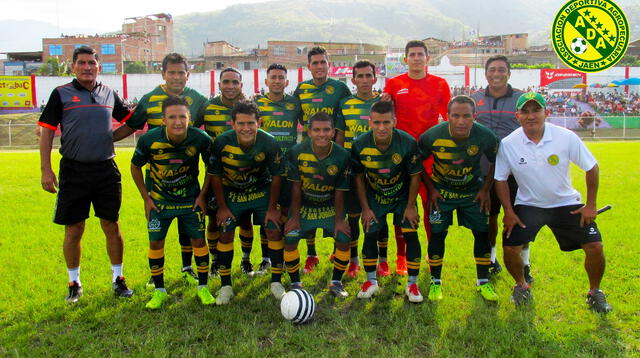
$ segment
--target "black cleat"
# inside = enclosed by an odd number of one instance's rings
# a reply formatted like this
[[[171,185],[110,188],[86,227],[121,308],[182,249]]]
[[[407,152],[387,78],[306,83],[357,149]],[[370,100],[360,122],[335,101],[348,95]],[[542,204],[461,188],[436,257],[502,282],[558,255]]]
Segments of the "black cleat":
[[[489,274],[492,276],[494,276],[501,272],[503,269],[497,259],[496,258],[495,262],[491,263],[491,265],[489,268]]]
[[[530,285],[534,282],[534,278],[530,273],[531,270],[530,265],[525,265],[524,268],[524,273],[525,281]]]
[[[331,284],[329,289],[332,294],[336,297],[341,298],[345,298],[349,296],[347,291],[345,290],[343,285],[342,282],[336,282],[338,283],[333,283]]]
[[[68,296],[65,297],[65,301],[69,303],[76,303],[80,298],[83,294],[83,290],[82,288],[77,281],[73,281],[69,283],[68,293],[69,292]]]
[[[133,296],[134,292],[127,287],[125,279],[123,276],[120,276],[116,278],[116,280],[112,285],[115,296],[120,297],[124,297],[128,298]]]
[[[513,293],[511,297],[516,306],[520,306],[528,303],[532,300],[533,296],[530,289],[530,285],[523,287],[518,284],[516,284],[513,289]]]
[[[613,307],[606,301],[606,296],[602,290],[598,289],[594,291],[590,291],[587,295],[587,299],[586,301],[590,308],[595,311],[599,313],[607,313],[613,310]]]
[[[256,274],[260,275],[268,273],[271,267],[271,265],[270,261],[264,260],[259,264],[258,272],[257,270],[256,273]]]
[[[254,276],[255,274],[251,263],[249,260],[245,260],[243,259],[240,266],[243,273],[249,276]]]

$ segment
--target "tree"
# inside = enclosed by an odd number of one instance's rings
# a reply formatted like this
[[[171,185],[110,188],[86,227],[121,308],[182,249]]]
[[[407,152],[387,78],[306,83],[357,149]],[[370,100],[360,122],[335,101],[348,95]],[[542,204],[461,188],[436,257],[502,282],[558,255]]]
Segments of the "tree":
[[[38,75],[51,76],[61,76],[66,75],[67,71],[67,67],[66,63],[59,61],[57,57],[50,57],[38,70]]]
[[[128,74],[145,74],[147,73],[147,69],[144,63],[140,61],[134,61],[136,62],[128,63],[125,67],[124,72]]]

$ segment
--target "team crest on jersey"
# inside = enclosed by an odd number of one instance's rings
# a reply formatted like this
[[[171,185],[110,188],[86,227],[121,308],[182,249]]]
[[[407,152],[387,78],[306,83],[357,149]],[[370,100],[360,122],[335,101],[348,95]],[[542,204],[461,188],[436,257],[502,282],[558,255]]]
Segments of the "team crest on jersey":
[[[193,99],[189,96],[186,96],[184,97],[187,102],[189,105],[190,107],[193,103]]]
[[[220,113],[219,109],[218,111],[217,109],[215,112],[215,115],[219,115]]]
[[[165,152],[161,149],[160,148],[157,152],[157,154],[162,154]]]
[[[558,155],[554,154],[552,154],[547,158],[548,164],[552,166],[556,166],[559,162],[559,159]]]
[[[336,165],[331,165],[326,169],[328,174],[332,176],[336,175],[338,171],[338,169]]]
[[[327,94],[331,94],[330,95],[334,93],[335,91],[334,87],[332,86],[327,86],[325,90]]]
[[[264,152],[261,152],[259,153],[254,156],[254,160],[257,162],[261,162],[265,159],[265,155]]]
[[[417,161],[417,155],[413,155],[411,159],[411,164],[415,164]]]
[[[367,162],[370,162],[371,160],[371,156],[367,156],[366,159]]]
[[[293,110],[295,108],[294,104],[290,103],[287,103],[285,106],[287,110]]]
[[[185,153],[189,156],[191,157],[197,154],[197,148],[194,146],[189,146],[185,149]]]
[[[479,150],[478,146],[474,145],[472,145],[468,147],[466,151],[469,156],[476,156],[474,155],[478,154]]]
[[[439,150],[441,152],[445,152],[445,148],[444,147],[440,147]]]
[[[392,159],[393,163],[397,165],[401,163],[402,162],[402,158],[400,154],[396,153],[395,152],[392,156]]]
[[[308,167],[308,162],[307,161],[303,161],[302,165],[305,167]]]
[[[233,159],[234,157],[233,153],[228,153],[228,158]]]

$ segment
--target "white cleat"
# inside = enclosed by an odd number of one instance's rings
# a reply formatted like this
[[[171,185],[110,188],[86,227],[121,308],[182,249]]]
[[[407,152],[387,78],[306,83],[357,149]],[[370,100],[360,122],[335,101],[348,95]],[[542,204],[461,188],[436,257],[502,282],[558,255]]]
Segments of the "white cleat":
[[[285,289],[283,285],[279,282],[271,282],[270,287],[270,291],[273,296],[278,300],[281,300],[282,298],[285,293]]]
[[[410,302],[415,303],[419,303],[423,302],[424,298],[420,292],[417,284],[415,283],[414,283],[408,286],[407,286],[405,290],[405,294],[408,298]]]
[[[218,292],[217,291],[216,304],[219,305],[224,305],[229,304],[231,299],[234,295],[234,293],[232,287],[233,286],[227,285],[226,286],[222,286]]]
[[[360,291],[358,292],[357,297],[363,299],[367,299],[371,298],[379,292],[379,286],[377,283],[373,283],[369,280],[368,280],[363,283],[363,284]]]

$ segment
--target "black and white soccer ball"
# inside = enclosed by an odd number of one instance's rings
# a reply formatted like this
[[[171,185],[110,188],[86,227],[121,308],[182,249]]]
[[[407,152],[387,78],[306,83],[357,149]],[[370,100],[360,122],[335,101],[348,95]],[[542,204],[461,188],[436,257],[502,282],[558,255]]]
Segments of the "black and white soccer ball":
[[[570,46],[571,50],[574,54],[579,55],[584,54],[588,48],[588,44],[586,40],[583,38],[579,37],[574,39],[573,39]]]
[[[301,324],[307,322],[312,318],[315,311],[315,301],[312,295],[303,289],[294,289],[289,291],[282,297],[280,306],[281,308],[281,312],[284,318],[296,324]]]

